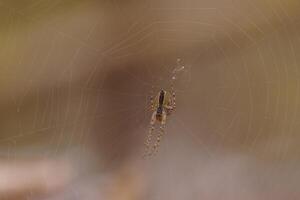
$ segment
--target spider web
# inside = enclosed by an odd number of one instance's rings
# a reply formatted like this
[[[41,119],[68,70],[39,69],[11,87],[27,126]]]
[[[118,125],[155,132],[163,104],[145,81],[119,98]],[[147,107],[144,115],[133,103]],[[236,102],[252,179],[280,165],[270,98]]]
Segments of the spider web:
[[[27,158],[54,158],[62,155],[71,156],[80,169],[98,162],[102,170],[116,168],[127,160],[143,162],[148,166],[139,170],[149,175],[146,199],[181,199],[214,198],[263,199],[291,195],[291,199],[300,195],[296,188],[299,178],[299,161],[298,157],[299,145],[299,64],[298,16],[289,10],[290,4],[279,1],[259,3],[255,1],[231,2],[205,2],[189,1],[184,3],[177,1],[130,2],[128,7],[119,1],[84,1],[55,1],[41,0],[28,2],[4,1],[0,4],[2,30],[0,54],[2,83],[0,152],[3,158],[11,161]],[[178,57],[187,68],[174,83],[177,97],[177,111],[168,118],[166,132],[157,157],[144,161],[140,161],[151,115],[148,110],[150,90],[154,86],[154,94],[162,88],[169,90],[171,77]]]

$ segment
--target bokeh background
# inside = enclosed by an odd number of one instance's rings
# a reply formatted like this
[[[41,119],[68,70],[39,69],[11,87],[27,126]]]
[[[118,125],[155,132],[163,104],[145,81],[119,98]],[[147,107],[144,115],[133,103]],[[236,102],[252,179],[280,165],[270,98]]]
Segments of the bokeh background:
[[[1,0],[0,8],[0,199],[38,199],[61,200],[65,199],[146,200],[173,199],[300,199],[300,168],[299,162],[300,96],[300,59],[300,2],[296,0],[217,0],[163,0],[146,1],[142,0],[89,0],[85,1],[67,0]],[[162,88],[169,90],[171,77],[178,57],[186,70],[179,74],[175,84],[177,96],[177,111],[168,117],[166,132],[157,156],[142,159],[151,113],[148,109],[151,90],[157,92]]]

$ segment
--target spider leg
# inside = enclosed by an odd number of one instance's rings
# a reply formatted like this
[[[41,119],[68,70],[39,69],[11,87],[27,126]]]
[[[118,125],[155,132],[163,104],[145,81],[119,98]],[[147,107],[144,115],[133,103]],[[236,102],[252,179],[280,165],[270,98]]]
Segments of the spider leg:
[[[164,132],[167,116],[167,115],[165,111],[163,111],[162,115],[162,119],[159,132],[157,138],[157,139],[153,146],[152,153],[153,154],[157,153],[158,149],[159,146],[162,138],[165,132],[165,130]]]
[[[154,129],[154,125],[156,120],[156,111],[154,111],[151,118],[149,132],[147,138],[145,142],[145,152],[144,157],[149,154],[151,141],[152,139]]]
[[[174,88],[174,82],[172,82],[171,85],[171,96],[172,94],[171,101],[172,102],[171,109],[169,110],[174,111],[175,111],[176,107],[176,94]]]
[[[154,86],[152,86],[150,96],[150,105],[151,103],[150,108],[152,110],[154,110],[154,98],[153,94]]]
[[[174,83],[176,79],[176,75],[177,75],[176,73],[181,71],[185,69],[185,67],[184,66],[180,64],[181,60],[182,59],[177,59],[177,67],[173,70],[173,74],[171,82],[171,91],[172,95],[171,93],[172,97],[171,96],[172,100],[172,107],[171,111],[175,111],[176,107],[176,94],[174,88]]]

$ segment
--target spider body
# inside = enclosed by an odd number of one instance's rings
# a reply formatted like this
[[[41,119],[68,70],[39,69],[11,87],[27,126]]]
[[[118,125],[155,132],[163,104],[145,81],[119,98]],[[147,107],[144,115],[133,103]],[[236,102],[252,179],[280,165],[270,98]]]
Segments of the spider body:
[[[153,111],[156,111],[156,120],[160,122],[162,122],[163,117],[164,113],[168,115],[171,113],[172,107],[172,99],[170,93],[162,89],[158,94],[154,100],[153,103]]]
[[[166,125],[167,116],[171,114],[172,111],[174,111],[176,106],[175,101],[175,93],[172,85],[171,90],[172,88],[172,94],[162,89],[157,95],[154,99],[152,95],[151,98],[151,110],[153,111],[150,123],[150,128],[147,140],[145,143],[147,150],[145,151],[147,151],[146,155],[151,155],[156,152],[159,145],[162,137],[164,133],[165,123]],[[155,122],[159,122],[160,123],[160,127],[159,132],[158,132],[156,141],[153,145],[152,149],[150,149],[150,145],[154,129],[155,123]]]
[[[180,58],[179,60],[178,58],[177,63],[178,66],[173,70],[172,75],[171,84],[171,88],[170,92],[167,91],[163,89],[161,89],[158,93],[154,99],[152,94],[151,97],[150,97],[152,116],[150,122],[150,126],[148,136],[145,142],[146,150],[144,157],[145,156],[150,156],[157,152],[161,139],[164,134],[165,131],[164,131],[167,119],[167,116],[171,114],[176,108],[176,96],[174,88],[174,82],[176,79],[176,74],[184,69],[184,68],[185,67],[180,65]],[[151,146],[153,133],[155,129],[155,124],[156,122],[160,123],[159,131],[158,131],[156,140],[157,141],[153,142],[152,149]],[[151,94],[153,91],[154,87],[152,87],[152,91]]]

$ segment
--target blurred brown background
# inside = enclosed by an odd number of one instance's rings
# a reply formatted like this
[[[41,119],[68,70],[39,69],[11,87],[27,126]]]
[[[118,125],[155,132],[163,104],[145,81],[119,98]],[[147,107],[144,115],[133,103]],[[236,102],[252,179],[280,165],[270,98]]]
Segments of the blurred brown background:
[[[95,1],[54,0],[8,1],[0,2],[0,125],[0,199],[143,199],[147,200],[172,199],[300,199],[298,186],[300,181],[299,150],[300,88],[299,77],[300,49],[299,36],[300,2],[295,0],[216,1],[198,0],[181,1],[177,0],[153,1],[129,0]],[[177,102],[178,110],[168,118],[166,133],[157,156],[145,160],[141,159],[151,114],[147,109],[148,101],[152,85],[157,92],[162,88],[170,89],[169,81],[178,57],[187,68],[176,80]]]

